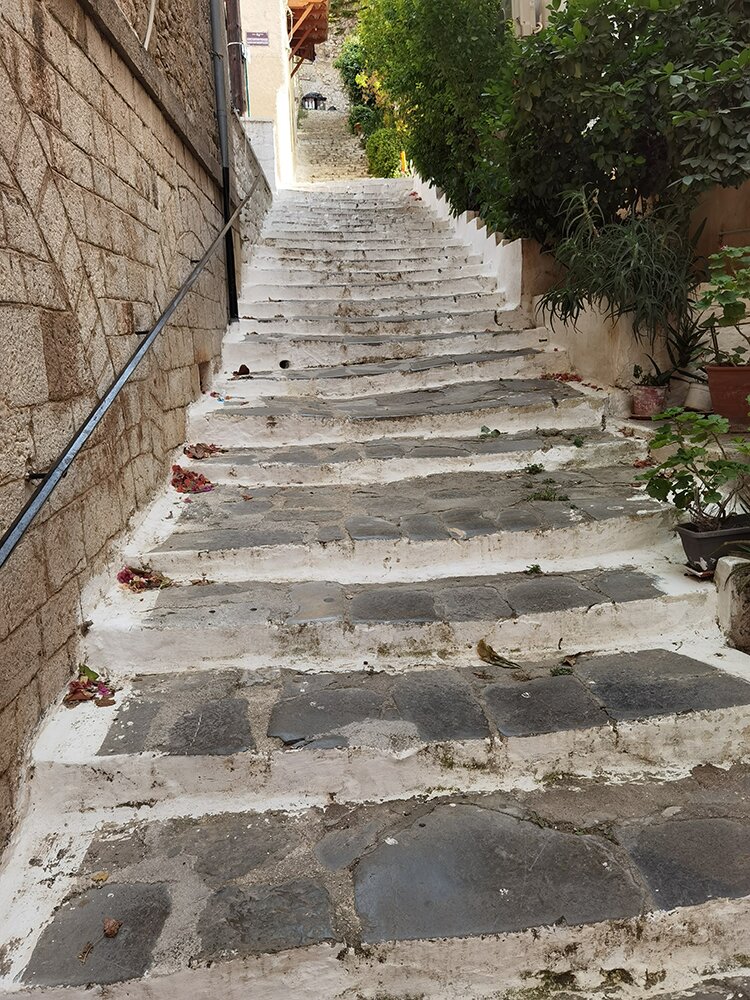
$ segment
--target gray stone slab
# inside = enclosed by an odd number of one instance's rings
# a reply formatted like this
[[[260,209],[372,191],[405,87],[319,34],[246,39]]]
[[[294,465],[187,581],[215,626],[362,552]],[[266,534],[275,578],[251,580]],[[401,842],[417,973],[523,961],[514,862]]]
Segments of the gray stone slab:
[[[209,900],[199,919],[198,929],[202,946],[201,957],[205,960],[275,952],[335,940],[328,895],[323,887],[309,879],[301,879],[274,886],[227,886],[217,891]]]
[[[176,754],[231,753],[253,748],[254,744],[247,716],[247,701],[236,697],[238,687],[244,683],[243,672],[232,670],[215,670],[210,672],[164,674],[135,676],[131,690],[123,701],[121,695],[117,697],[117,714],[98,752],[102,755],[133,753],[148,751]]]
[[[564,675],[535,679],[524,682],[508,681],[491,685],[484,690],[483,698],[489,718],[493,721],[502,735],[522,737],[573,729],[581,729],[607,725],[609,719],[601,706],[574,677]]]
[[[444,522],[454,536],[468,538],[493,533],[496,529],[494,523],[482,515],[479,510],[455,510],[447,512],[443,516]]]
[[[518,615],[552,612],[575,608],[592,606],[603,601],[601,596],[588,589],[580,582],[573,578],[554,576],[541,576],[511,585],[506,592],[507,599],[514,612]]]
[[[488,586],[476,585],[457,585],[453,584],[436,592],[435,598],[440,618],[446,621],[469,621],[473,620],[490,621],[499,621],[513,617],[513,610],[497,589]]]
[[[427,671],[400,676],[394,684],[392,696],[401,718],[416,725],[421,737],[427,741],[478,739],[489,737],[489,729],[485,717],[468,684],[451,671]]]
[[[25,984],[36,986],[84,986],[90,983],[109,984],[142,977],[150,968],[153,951],[171,908],[169,889],[163,884],[120,884],[108,882],[105,887],[90,890],[76,895],[61,906],[42,933],[23,976]],[[123,923],[116,936],[109,939],[102,934],[104,919],[113,919]]]
[[[503,933],[564,920],[568,925],[634,916],[641,911],[645,895],[630,873],[624,855],[613,845],[600,839],[548,829],[472,804],[440,804],[427,814],[394,831],[358,863],[355,869],[355,899],[366,942]]]
[[[389,816],[375,818],[361,826],[330,831],[323,836],[316,846],[314,852],[317,859],[329,870],[336,871],[349,867],[358,857],[362,856],[371,844],[376,840],[377,836],[389,821]]]
[[[596,588],[610,600],[618,603],[639,600],[646,600],[661,596],[661,591],[657,588],[653,579],[646,574],[630,568],[605,571],[597,575],[592,581]]]
[[[353,623],[377,622],[411,622],[418,623],[436,621],[436,615],[433,595],[428,591],[393,588],[381,588],[364,590],[355,595],[351,603],[350,614]]]
[[[373,539],[396,539],[401,537],[401,531],[397,525],[383,518],[360,515],[355,517],[348,518],[345,522],[346,531],[354,541]]]
[[[721,818],[676,819],[647,826],[640,830],[632,829],[617,832],[618,839],[627,847],[635,863],[643,874],[660,909],[667,910],[680,906],[693,906],[718,898],[740,898],[750,894],[750,824],[739,820]]]
[[[291,602],[296,611],[289,617],[289,622],[308,622],[313,621],[322,622],[339,620],[344,615],[346,603],[343,588],[338,584],[324,581],[320,582],[315,581],[292,586],[290,590]]]
[[[750,704],[750,684],[694,659],[663,649],[650,650],[579,659],[574,670],[604,704],[612,717],[619,720],[628,720],[693,711],[718,709],[738,705]]]
[[[155,719],[161,707],[161,701],[136,702],[128,705],[127,711],[120,710],[117,717],[113,722],[98,753],[102,755],[117,754],[131,754],[140,753],[147,749],[149,736]]]
[[[237,698],[227,698],[215,701],[208,701],[199,707],[181,716],[171,729],[166,745],[167,752],[174,755],[227,755],[254,749],[255,745],[248,717],[248,704],[246,700]]]
[[[152,855],[179,860],[181,867],[186,863],[192,866],[192,870],[212,885],[219,885],[274,865],[293,851],[300,841],[300,831],[289,818],[276,816],[268,817],[261,814],[228,813],[207,816],[197,819],[179,818],[152,826],[149,848]]]
[[[303,693],[285,697],[273,707],[268,729],[268,736],[280,739],[287,745],[298,745],[323,737],[329,737],[329,746],[348,746],[348,740],[345,736],[330,740],[331,736],[347,726],[370,719],[378,719],[381,715],[385,698],[382,694],[357,687],[332,687],[321,690],[312,685],[308,689],[303,682],[294,686],[306,688]]]
[[[405,518],[402,523],[402,532],[413,541],[445,540],[452,537],[450,532],[446,529],[438,518],[431,514],[415,514]]]

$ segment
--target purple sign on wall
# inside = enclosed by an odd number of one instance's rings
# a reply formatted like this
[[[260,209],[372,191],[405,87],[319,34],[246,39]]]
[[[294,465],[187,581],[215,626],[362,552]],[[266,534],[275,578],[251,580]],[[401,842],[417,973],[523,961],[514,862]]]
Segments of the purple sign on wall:
[[[246,34],[246,46],[269,46],[269,36],[268,32],[254,32],[248,31]]]

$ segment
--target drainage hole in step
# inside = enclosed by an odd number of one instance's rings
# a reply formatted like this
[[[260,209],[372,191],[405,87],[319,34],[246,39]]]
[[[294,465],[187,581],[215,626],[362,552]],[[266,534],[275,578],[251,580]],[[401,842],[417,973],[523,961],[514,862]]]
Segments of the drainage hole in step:
[[[290,361],[285,359],[279,362],[279,367],[282,369],[288,369],[290,366]]]

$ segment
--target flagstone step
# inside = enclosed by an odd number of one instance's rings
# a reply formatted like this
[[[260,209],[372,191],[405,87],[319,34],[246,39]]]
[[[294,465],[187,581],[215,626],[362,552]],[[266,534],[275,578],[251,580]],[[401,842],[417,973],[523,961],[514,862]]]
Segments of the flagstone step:
[[[427,266],[407,272],[397,269],[387,270],[355,269],[330,273],[322,268],[313,272],[303,268],[263,266],[252,262],[244,265],[243,293],[250,297],[260,290],[279,290],[278,294],[268,294],[273,298],[288,295],[293,298],[319,295],[326,298],[332,290],[356,298],[374,297],[380,293],[380,286],[386,284],[395,289],[422,289],[426,295],[434,289],[439,292],[444,288],[449,291],[475,286],[479,289],[494,290],[497,280],[487,274],[481,263],[439,268]]]
[[[451,245],[460,246],[450,225],[425,213],[419,215],[407,216],[402,213],[398,217],[363,220],[350,219],[345,223],[338,219],[325,216],[284,217],[272,212],[267,217],[261,233],[263,243],[274,243],[280,240],[292,242],[296,246],[300,240],[303,245],[310,239],[328,241],[338,244],[351,241],[363,241],[388,242],[394,245],[407,241],[411,238],[420,239],[424,236],[442,235]]]
[[[381,247],[364,248],[355,246],[347,247],[307,247],[296,244],[288,246],[264,245],[252,253],[251,261],[256,262],[269,262],[274,266],[286,265],[290,261],[302,262],[302,266],[315,262],[315,269],[330,271],[355,269],[358,264],[366,270],[386,270],[393,269],[406,272],[411,270],[413,262],[434,268],[445,265],[456,266],[465,263],[479,263],[482,259],[467,247],[459,245],[447,245],[442,241],[433,244],[396,246],[387,243]]]
[[[372,316],[352,314],[304,317],[302,308],[299,315],[289,315],[283,310],[269,317],[244,315],[240,319],[238,325],[242,333],[280,334],[295,334],[299,336],[355,335],[396,337],[423,334],[462,332],[471,333],[498,329],[504,321],[498,303],[494,306],[479,305],[474,309],[458,311],[428,307],[411,316],[407,311],[385,310]]]
[[[383,294],[382,281],[326,283],[316,281],[305,284],[267,283],[266,272],[260,271],[249,275],[244,287],[241,305],[262,302],[304,303],[332,298],[336,301],[371,302],[381,299]],[[497,281],[489,276],[478,275],[447,279],[392,281],[388,284],[387,293],[399,299],[411,295],[423,299],[495,291]]]
[[[430,278],[437,279],[469,275],[486,274],[486,267],[479,256],[468,252],[462,256],[430,256],[419,259],[413,258],[406,263],[401,259],[359,260],[289,257],[282,261],[275,255],[263,255],[262,251],[256,250],[244,264],[244,281],[255,280],[255,275],[268,275],[281,276],[291,284],[308,283],[374,282]]]
[[[235,322],[224,342],[222,360],[226,373],[232,373],[245,363],[251,372],[277,369],[286,370],[364,363],[374,363],[470,353],[482,353],[499,350],[524,350],[548,347],[551,355],[560,361],[558,370],[566,370],[566,354],[550,344],[548,330],[523,324],[523,328],[513,330],[501,328],[479,332],[460,331],[398,336],[356,334],[296,335],[292,332],[258,333]]]
[[[280,445],[345,441],[351,443],[384,437],[445,436],[461,437],[478,432],[483,425],[502,428],[506,432],[542,429],[564,430],[600,427],[604,418],[607,397],[602,393],[584,392],[553,380],[533,379],[486,381],[343,400],[310,399],[290,397],[267,398],[243,405],[241,400],[227,399],[223,402],[209,397],[194,405],[189,416],[189,439],[229,447],[245,447],[273,443]]]
[[[448,438],[432,437],[427,440],[421,437],[381,438],[352,444],[346,443],[240,449],[231,449],[202,460],[181,459],[181,464],[202,473],[213,483],[240,483],[248,487],[304,484],[315,485],[395,482],[438,473],[509,472],[540,464],[548,471],[571,467],[591,470],[617,461],[631,466],[645,457],[645,441],[606,432],[585,430],[562,433],[551,430],[546,432]]]
[[[547,789],[489,794],[439,794],[434,797],[345,806],[333,803],[288,810],[129,814],[96,831],[60,831],[48,839],[29,874],[37,882],[55,880],[43,908],[20,914],[18,935],[6,964],[29,987],[106,985],[147,976],[149,990],[178,996],[189,976],[193,996],[239,997],[258,986],[269,999],[283,996],[293,975],[298,996],[376,995],[373,988],[433,997],[498,997],[498,985],[509,990],[553,982],[578,990],[619,980],[642,985],[656,966],[664,988],[709,965],[735,970],[741,963],[744,922],[750,908],[748,769],[738,766],[724,772],[704,768],[680,781],[619,785],[563,780]],[[113,937],[101,934],[105,919],[121,924]],[[55,854],[64,848],[67,855],[64,875]],[[698,937],[685,926],[702,928]]]
[[[613,553],[658,546],[673,521],[672,510],[647,497],[635,481],[635,471],[626,467],[550,472],[534,468],[516,473],[452,473],[380,485],[254,488],[249,495],[246,486],[222,486],[209,493],[193,496],[189,505],[175,493],[169,514],[162,519],[155,544],[145,549],[136,542],[124,551],[130,565],[146,565],[185,582],[203,575],[219,581],[315,579],[366,582],[421,579],[426,574],[437,576],[467,575],[500,564],[508,572],[521,571],[530,566],[558,572],[608,563]]]
[[[554,775],[657,777],[668,771],[673,779],[700,763],[722,766],[748,756],[743,734],[749,717],[750,675],[745,658],[712,648],[695,659],[663,648],[552,660],[513,669],[483,663],[477,656],[472,666],[399,672],[298,673],[291,669],[192,671],[118,678],[115,709],[98,710],[88,703],[71,710],[60,706],[44,726],[32,755],[37,781],[45,783],[45,802],[58,804],[61,814],[87,808],[93,770],[100,778],[96,809],[116,809],[142,799],[163,802],[179,796],[243,796],[244,802],[319,800],[334,792],[338,803],[429,794],[432,788],[449,786],[457,791],[497,791],[548,783]]]
[[[292,299],[280,301],[260,301],[240,300],[240,316],[244,319],[274,319],[282,316],[290,324],[317,318],[340,318],[355,320],[378,321],[386,317],[405,319],[439,315],[461,316],[465,315],[480,316],[490,315],[490,322],[494,322],[494,311],[503,307],[503,296],[496,291],[482,292],[460,292],[453,295],[422,296],[418,294],[401,296],[381,294],[376,300],[356,300],[331,296],[327,298],[304,301]]]
[[[355,238],[356,234],[342,234],[340,239],[303,233],[263,237],[263,245],[267,250],[290,251],[297,255],[306,253],[315,254],[322,252],[327,254],[346,257],[352,254],[388,254],[402,258],[411,255],[426,256],[435,250],[448,256],[454,250],[460,254],[466,254],[466,246],[448,234],[430,230],[423,232],[402,231],[397,239],[385,232],[379,237],[377,233],[362,234],[362,238]]]
[[[295,369],[284,369],[218,378],[213,387],[224,396],[228,394],[243,399],[256,399],[262,396],[293,396],[344,399],[360,396],[446,386],[461,381],[473,382],[533,374],[558,373],[565,362],[565,355],[529,348],[516,350],[500,350],[475,354],[466,353],[417,359],[390,360],[377,363]]]
[[[511,659],[526,661],[589,649],[615,650],[638,637],[643,644],[658,642],[666,635],[685,637],[714,630],[715,606],[713,586],[685,577],[682,570],[660,555],[636,567],[623,565],[558,574],[501,573],[496,575],[438,578],[406,583],[363,584],[328,581],[214,583],[203,581],[137,596],[118,590],[111,593],[95,614],[84,643],[91,663],[108,664],[113,670],[130,670],[135,662],[144,670],[176,670],[186,663],[258,667],[294,663],[299,670],[323,662],[332,670],[361,665],[380,668],[396,663],[460,663],[473,653],[480,638]]]

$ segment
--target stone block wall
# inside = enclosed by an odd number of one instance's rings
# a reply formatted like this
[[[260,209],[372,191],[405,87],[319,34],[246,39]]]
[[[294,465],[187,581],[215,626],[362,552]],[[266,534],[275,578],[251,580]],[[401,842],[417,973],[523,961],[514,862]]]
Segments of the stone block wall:
[[[4,532],[33,490],[27,474],[47,470],[139,342],[135,332],[149,328],[222,225],[211,64],[206,62],[210,35],[206,0],[160,3],[162,39],[153,57],[144,53],[127,17],[136,20],[147,1],[81,0],[16,0],[0,3],[0,532]],[[113,543],[166,478],[170,454],[184,439],[186,405],[196,398],[218,357],[227,315],[223,256],[219,252],[73,466],[40,517],[0,573],[0,848],[11,828],[21,753],[42,712],[59,695],[78,659],[83,590],[95,579],[111,580]],[[260,170],[233,123],[233,147],[239,157],[234,196],[239,198]],[[253,237],[271,195],[262,181],[246,214],[247,232]],[[169,13],[179,7],[187,12],[178,38]]]

